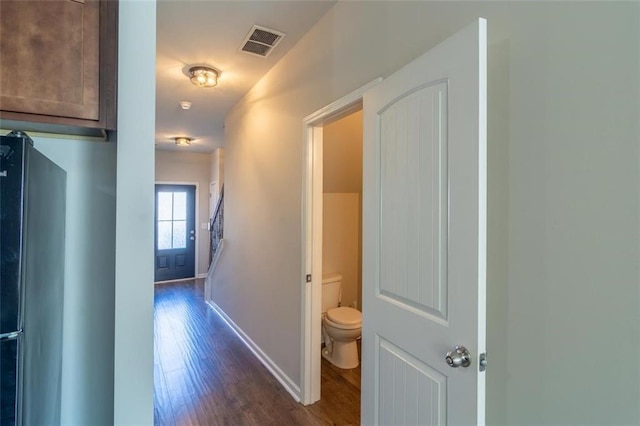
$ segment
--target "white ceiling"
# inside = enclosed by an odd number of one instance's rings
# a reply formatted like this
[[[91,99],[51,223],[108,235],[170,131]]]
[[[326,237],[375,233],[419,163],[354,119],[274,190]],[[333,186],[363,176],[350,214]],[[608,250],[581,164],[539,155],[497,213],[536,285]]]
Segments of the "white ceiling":
[[[156,149],[196,152],[210,152],[224,145],[224,118],[232,106],[257,83],[262,76],[332,7],[335,1],[208,1],[160,0],[157,4],[156,123]],[[268,57],[264,58],[237,51],[254,23],[287,34]],[[183,72],[183,67],[195,64],[208,64],[222,72],[216,88],[200,88],[192,85]],[[172,138],[177,136],[185,136],[196,138],[190,147],[177,147]],[[180,109],[179,102],[184,100],[192,102],[192,108],[187,111]]]

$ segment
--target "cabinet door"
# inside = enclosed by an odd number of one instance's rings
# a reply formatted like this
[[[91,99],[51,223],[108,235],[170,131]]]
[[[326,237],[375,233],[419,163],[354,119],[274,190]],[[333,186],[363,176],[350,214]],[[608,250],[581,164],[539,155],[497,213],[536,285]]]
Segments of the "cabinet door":
[[[23,0],[1,0],[0,5],[0,104],[3,111],[92,120],[99,120],[99,99],[100,5],[97,0],[52,0],[45,1]]]

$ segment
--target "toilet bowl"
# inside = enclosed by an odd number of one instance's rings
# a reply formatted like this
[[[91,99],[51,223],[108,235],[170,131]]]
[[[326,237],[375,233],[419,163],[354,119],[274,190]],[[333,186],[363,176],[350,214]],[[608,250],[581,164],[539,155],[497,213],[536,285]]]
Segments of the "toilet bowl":
[[[325,347],[322,351],[322,356],[334,365],[343,369],[351,369],[357,367],[359,363],[357,344],[357,339],[361,337],[362,323],[361,313],[356,309],[348,307],[338,307],[329,310],[323,315],[322,322],[325,341]]]

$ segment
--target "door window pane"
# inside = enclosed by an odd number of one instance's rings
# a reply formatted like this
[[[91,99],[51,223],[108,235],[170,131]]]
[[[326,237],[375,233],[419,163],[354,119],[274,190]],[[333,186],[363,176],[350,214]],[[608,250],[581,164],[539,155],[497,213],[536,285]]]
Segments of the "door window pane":
[[[157,250],[179,249],[183,249],[187,247],[187,193],[182,190],[177,192],[157,192]]]
[[[186,192],[174,192],[173,209],[173,220],[186,220],[187,211],[186,202]]]
[[[158,221],[157,249],[159,250],[172,249],[172,221]]]
[[[158,220],[172,220],[172,217],[173,193],[169,192],[159,192],[157,195],[158,198],[157,205],[158,210],[157,213]]]
[[[172,248],[186,248],[186,221],[173,221],[173,233]]]

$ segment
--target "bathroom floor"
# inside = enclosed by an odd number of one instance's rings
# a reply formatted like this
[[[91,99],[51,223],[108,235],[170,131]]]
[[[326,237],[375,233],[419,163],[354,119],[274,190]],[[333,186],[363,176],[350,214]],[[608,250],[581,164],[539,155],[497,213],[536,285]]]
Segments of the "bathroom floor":
[[[203,301],[203,280],[189,280],[181,282],[156,285],[154,319],[154,401],[155,425],[344,425],[360,423],[360,369],[341,370],[322,359],[322,399],[313,405],[304,406],[294,401],[290,395],[218,316]]]
[[[333,365],[322,357],[321,372],[321,401],[310,407],[314,407],[318,404],[330,408],[331,417],[326,419],[333,424],[341,425],[350,424],[360,424],[360,403],[361,381],[361,365],[354,369],[346,370],[341,369]],[[358,346],[360,349],[360,341],[358,341]]]

